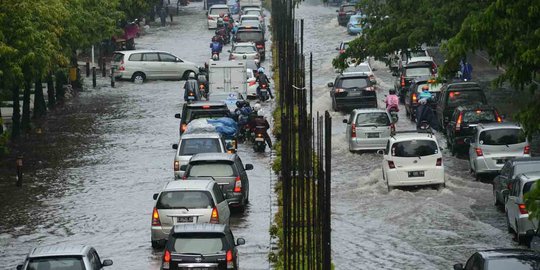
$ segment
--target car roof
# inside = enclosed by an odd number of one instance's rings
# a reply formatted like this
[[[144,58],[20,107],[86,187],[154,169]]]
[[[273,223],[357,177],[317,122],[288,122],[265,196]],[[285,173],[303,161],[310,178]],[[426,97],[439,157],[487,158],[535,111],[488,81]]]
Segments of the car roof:
[[[540,179],[540,172],[536,171],[538,172],[530,172],[524,173],[520,175],[520,179],[525,182],[538,181],[536,180]]]
[[[355,109],[351,112],[359,114],[362,113],[370,113],[375,112],[386,113],[388,112],[384,109],[372,108],[364,108],[360,109]]]
[[[475,104],[473,105],[461,105],[455,108],[457,109],[454,109],[460,111],[473,110],[496,110],[496,108],[494,106],[486,104]]]
[[[454,90],[476,90],[481,87],[480,86],[477,82],[469,81],[456,81],[448,83],[447,84],[447,90],[453,91]]]
[[[403,65],[403,68],[409,68],[424,67],[426,66],[431,67],[431,63],[424,61],[415,61],[417,62],[408,63]]]
[[[514,255],[531,255],[536,256],[540,258],[540,254],[533,250],[527,249],[493,249],[491,250],[486,250],[478,251],[479,254],[484,258],[485,258],[508,257]]]
[[[430,56],[415,56],[417,57],[412,57],[408,59],[409,64],[410,63],[419,62],[423,62],[434,61],[432,57]]]
[[[190,103],[186,106],[193,108],[194,107],[211,106],[226,106],[226,103],[222,101],[194,101]]]
[[[391,140],[396,141],[405,141],[415,139],[426,139],[431,140],[437,142],[437,140],[433,134],[429,132],[419,132],[415,130],[412,130],[408,131],[399,131],[394,134],[390,137]]]
[[[215,132],[211,132],[205,133],[197,132],[195,133],[184,133],[180,138],[180,140],[185,139],[204,138],[213,138],[218,139],[221,137],[220,133]]]
[[[214,180],[206,179],[201,179],[199,180],[193,180],[185,181],[176,180],[168,182],[164,188],[163,191],[185,190],[209,190],[210,186],[214,183]]]
[[[228,8],[228,6],[224,4],[215,4],[213,5],[212,6],[211,4],[210,9],[213,8]]]
[[[252,42],[240,42],[236,43],[232,46],[235,47],[250,46],[254,46],[256,45]]]
[[[357,77],[368,78],[368,75],[365,73],[345,73],[343,74],[339,74],[336,79],[349,78],[353,78]]]
[[[141,50],[137,50],[119,51],[118,51],[113,52],[115,53],[121,54],[128,55],[136,53],[163,53],[172,54],[172,53],[165,51],[160,50],[156,50],[140,49]]]
[[[493,129],[512,128],[520,129],[521,127],[519,124],[511,122],[504,122],[500,123],[496,122],[498,123],[482,123],[477,126],[478,129],[484,130]]]
[[[89,246],[74,244],[59,244],[57,245],[41,246],[33,248],[30,252],[28,256],[33,258],[34,257],[62,256],[85,255],[90,248]]]
[[[190,224],[180,224],[173,226],[173,233],[224,233],[228,231],[229,229],[227,225],[226,224],[222,224],[200,223],[192,223]]]
[[[200,153],[192,156],[192,157],[189,162],[209,161],[230,161],[234,162],[237,156],[237,154],[222,153]]]

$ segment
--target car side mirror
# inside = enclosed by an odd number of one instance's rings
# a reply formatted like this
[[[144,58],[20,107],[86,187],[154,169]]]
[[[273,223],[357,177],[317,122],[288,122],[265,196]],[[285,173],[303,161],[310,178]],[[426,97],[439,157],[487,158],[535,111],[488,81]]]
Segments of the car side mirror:
[[[237,240],[237,244],[236,245],[238,246],[246,244],[245,243],[245,239],[243,238],[238,238]]]
[[[174,144],[172,145],[172,149],[173,149],[177,150],[178,148],[178,144]]]
[[[16,268],[17,270],[21,270],[23,266],[24,265],[17,265]]]
[[[157,199],[159,195],[158,193],[154,193],[153,196],[153,200],[157,200]]]
[[[334,85],[334,83],[332,82],[330,82],[326,85],[329,87],[333,87]]]
[[[113,265],[113,261],[109,259],[105,259],[104,261],[103,259],[102,266],[104,266],[104,267]]]
[[[187,167],[187,165],[181,165],[180,167],[180,171],[186,171]]]
[[[174,117],[180,119],[181,117],[181,115],[182,114],[178,113],[174,115]]]
[[[459,264],[454,264],[453,269],[456,270],[463,270],[463,266],[460,262]]]
[[[385,150],[381,149],[379,149],[378,151],[377,149],[377,154],[382,155],[386,154],[385,153]]]
[[[253,170],[254,166],[251,164],[246,164],[245,166],[245,170]]]
[[[348,124],[348,120],[347,119],[343,119],[343,121],[342,122],[346,124]]]

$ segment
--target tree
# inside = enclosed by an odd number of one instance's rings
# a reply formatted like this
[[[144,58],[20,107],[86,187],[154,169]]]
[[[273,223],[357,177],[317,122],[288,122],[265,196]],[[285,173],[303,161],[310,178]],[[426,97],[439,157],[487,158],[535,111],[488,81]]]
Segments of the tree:
[[[47,110],[46,104],[43,93],[43,89],[42,82],[41,78],[37,77],[35,81],[35,85],[34,90],[35,88],[34,101],[34,111],[33,116],[34,118],[38,118],[45,115],[46,113],[46,108]]]

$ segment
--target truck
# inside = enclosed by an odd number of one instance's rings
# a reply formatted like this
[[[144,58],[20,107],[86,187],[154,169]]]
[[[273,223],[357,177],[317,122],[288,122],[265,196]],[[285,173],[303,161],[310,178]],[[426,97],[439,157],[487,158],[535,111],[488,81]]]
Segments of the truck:
[[[247,96],[247,77],[248,79],[246,64],[244,61],[210,61],[208,70],[208,74],[209,80],[208,87],[210,94],[212,91],[219,92],[237,92],[243,95],[244,97]]]

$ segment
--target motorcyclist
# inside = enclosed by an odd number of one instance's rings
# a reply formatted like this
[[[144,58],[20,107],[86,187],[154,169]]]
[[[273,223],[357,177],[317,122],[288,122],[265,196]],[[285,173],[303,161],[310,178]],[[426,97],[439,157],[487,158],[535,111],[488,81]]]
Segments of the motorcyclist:
[[[242,100],[236,102],[237,109],[236,107],[235,112],[236,116],[237,114],[238,121],[238,125],[241,129],[242,127],[250,122],[250,115],[253,111],[253,107],[252,109],[249,103],[249,102]]]
[[[272,148],[272,144],[271,139],[268,133],[267,132],[270,127],[269,123],[268,122],[264,116],[263,111],[259,109],[257,113],[257,117],[251,121],[250,126],[254,127],[254,130],[255,134],[263,134],[263,138],[264,137],[266,142],[270,148]]]
[[[428,99],[419,99],[419,105],[417,109],[416,116],[416,126],[418,130],[421,127],[423,122],[427,122],[432,129],[439,130],[438,123],[438,122],[432,109],[428,104]]]
[[[215,35],[221,37],[224,43],[227,40],[228,36],[228,34],[226,26],[221,26],[223,27],[218,27],[215,32]]]
[[[221,52],[223,47],[221,43],[219,43],[216,39],[214,42],[214,39],[210,45],[212,55],[217,54],[219,57],[219,55]]]
[[[217,28],[222,28],[224,24],[223,15],[224,14],[220,14],[220,16],[217,20]]]
[[[385,98],[384,103],[385,101],[387,111],[389,111],[392,109],[396,110],[394,111],[399,111],[399,99],[394,88],[389,90],[389,95]]]
[[[433,96],[429,91],[429,87],[428,85],[424,85],[422,88],[422,92],[420,94],[418,99],[420,100],[425,99],[426,101],[430,101],[433,97]]]
[[[185,82],[184,87],[184,99],[186,102],[200,100],[200,95],[201,97],[199,90],[198,81],[196,80],[196,76],[194,72],[190,72],[188,76],[188,80]],[[194,96],[194,99],[190,100],[188,96]]]
[[[270,82],[268,78],[264,72],[264,70],[262,67],[258,69],[258,75],[255,81],[259,83],[256,92],[257,90],[257,96],[260,96],[260,91],[262,83],[267,85],[267,88],[266,88],[269,94],[272,99],[274,98],[272,93],[270,89]]]

